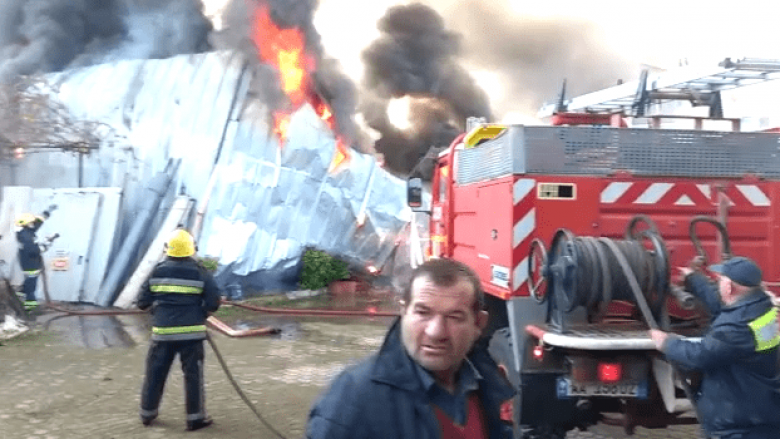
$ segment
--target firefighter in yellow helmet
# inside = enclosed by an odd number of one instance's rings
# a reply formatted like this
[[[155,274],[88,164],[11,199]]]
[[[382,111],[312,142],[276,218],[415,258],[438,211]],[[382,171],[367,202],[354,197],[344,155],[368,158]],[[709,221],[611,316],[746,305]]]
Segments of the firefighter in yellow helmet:
[[[206,319],[209,313],[216,311],[220,304],[220,292],[213,278],[193,257],[197,250],[193,236],[184,229],[177,229],[166,243],[165,249],[167,257],[155,267],[149,279],[144,284],[136,305],[141,309],[151,309],[153,323],[151,342],[146,361],[146,371],[141,394],[140,417],[143,424],[149,426],[158,415],[158,410],[167,376],[175,356],[179,355],[185,380],[186,422],[187,430],[197,430],[212,424],[212,419],[206,415],[203,375],[204,348],[203,341],[206,337]]]
[[[41,255],[41,249],[37,241],[36,233],[57,206],[52,204],[48,209],[43,212],[41,216],[37,216],[31,213],[24,213],[19,216],[16,221],[16,236],[18,243],[18,257],[21,268],[24,274],[24,281],[22,289],[25,309],[30,310],[36,308],[38,304],[35,293],[37,288],[37,284],[38,278],[41,272],[43,263]]]

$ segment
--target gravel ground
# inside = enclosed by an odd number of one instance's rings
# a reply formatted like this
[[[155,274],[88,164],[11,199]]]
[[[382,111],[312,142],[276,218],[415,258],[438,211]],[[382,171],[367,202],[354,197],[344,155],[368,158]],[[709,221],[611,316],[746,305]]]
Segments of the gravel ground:
[[[143,427],[137,415],[144,360],[148,346],[148,320],[143,316],[97,317],[66,317],[52,320],[52,316],[41,315],[34,330],[3,342],[0,351],[0,439],[56,439],[79,438],[120,439],[143,438],[273,438],[277,437],[262,425],[235,392],[211,350],[206,351],[206,383],[207,410],[215,421],[213,426],[197,432],[185,432],[182,377],[177,361],[172,368],[158,420],[150,427]],[[360,360],[378,348],[389,322],[389,318],[326,319],[255,316],[244,318],[234,315],[225,317],[231,325],[271,325],[284,329],[280,335],[246,338],[231,338],[218,333],[212,334],[232,373],[263,416],[287,438],[302,438],[309,407],[333,376],[346,365]],[[637,429],[634,438],[698,438],[696,426],[682,426],[664,430]],[[569,438],[616,438],[627,437],[619,427],[598,426],[587,432],[570,432]]]

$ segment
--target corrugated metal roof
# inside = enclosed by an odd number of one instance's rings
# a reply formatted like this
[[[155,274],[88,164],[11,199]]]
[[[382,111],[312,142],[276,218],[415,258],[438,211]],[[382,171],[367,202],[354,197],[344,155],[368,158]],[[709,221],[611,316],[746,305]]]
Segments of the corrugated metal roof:
[[[307,104],[292,115],[287,143],[281,147],[268,126],[268,108],[247,90],[252,77],[244,58],[236,52],[215,52],[157,60],[122,61],[49,75],[49,80],[58,87],[58,96],[77,117],[105,122],[118,134],[112,145],[103,145],[99,153],[86,158],[83,168],[84,183],[95,186],[116,186],[124,188],[123,216],[125,224],[119,230],[120,235],[128,230],[145,181],[164,169],[171,159],[182,158],[176,188],[201,202],[208,196],[208,210],[202,227],[200,255],[218,257],[234,276],[246,276],[256,271],[290,269],[306,247],[315,247],[352,260],[382,262],[393,251],[395,235],[407,224],[411,214],[405,203],[405,182],[382,170],[372,156],[353,152],[351,159],[332,174],[327,171],[336,150],[334,135]],[[73,184],[77,161],[52,158],[63,153],[45,153],[25,160],[15,169],[15,184],[46,188]],[[212,190],[207,185],[213,169],[218,170]],[[47,172],[46,166],[57,167],[57,173]],[[357,218],[367,219],[360,227]]]

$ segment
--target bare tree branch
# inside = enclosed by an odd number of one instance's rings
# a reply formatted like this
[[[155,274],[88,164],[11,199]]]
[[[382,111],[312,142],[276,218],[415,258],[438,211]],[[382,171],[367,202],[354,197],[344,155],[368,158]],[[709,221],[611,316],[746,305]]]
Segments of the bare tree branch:
[[[82,120],[74,117],[64,104],[56,98],[57,89],[41,76],[19,77],[16,82],[0,84],[0,159],[13,156],[15,152],[21,152],[45,149],[56,149],[84,154],[89,154],[94,150],[98,149],[101,143],[114,137],[114,129],[102,122]]]

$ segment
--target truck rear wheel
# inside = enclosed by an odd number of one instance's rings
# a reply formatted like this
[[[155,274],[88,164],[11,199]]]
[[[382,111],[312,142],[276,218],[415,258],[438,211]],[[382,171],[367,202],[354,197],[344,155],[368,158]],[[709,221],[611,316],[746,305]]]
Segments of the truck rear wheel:
[[[530,425],[522,422],[522,402],[523,398],[522,391],[523,387],[521,377],[518,373],[515,364],[513,346],[510,329],[505,327],[494,332],[487,349],[500,368],[505,373],[508,380],[517,394],[512,400],[513,439],[564,439],[566,435],[566,428],[552,425]]]

